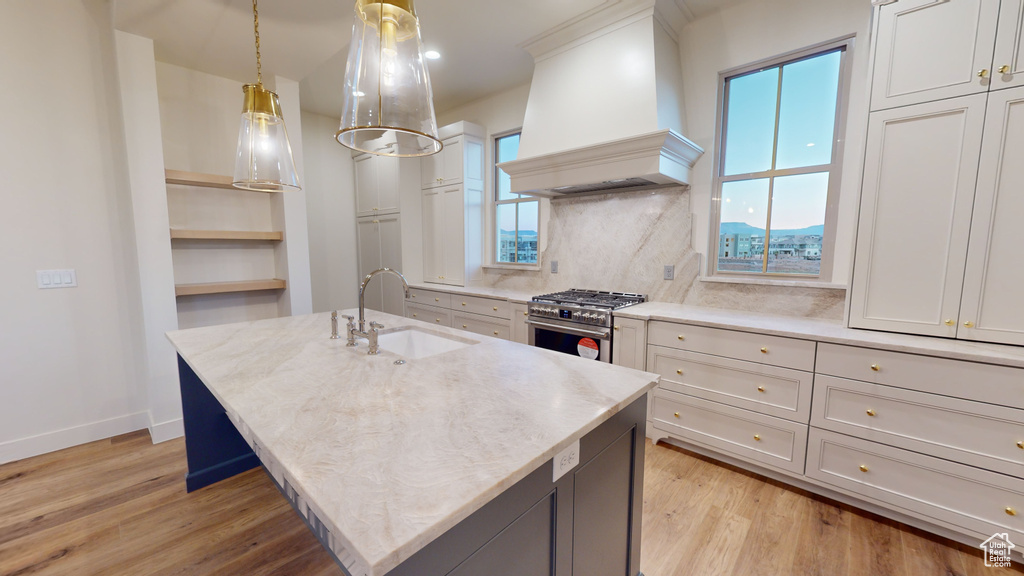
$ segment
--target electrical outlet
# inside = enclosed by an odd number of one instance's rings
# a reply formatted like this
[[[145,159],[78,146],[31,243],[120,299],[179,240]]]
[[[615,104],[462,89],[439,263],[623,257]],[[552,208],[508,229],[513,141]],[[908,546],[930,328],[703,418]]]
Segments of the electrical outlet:
[[[37,286],[41,289],[64,288],[77,287],[77,277],[75,269],[61,269],[59,270],[37,270]]]
[[[553,260],[550,267],[552,275],[553,274],[557,274],[558,272],[558,261]]]
[[[664,265],[664,280],[674,280],[674,265]]]
[[[580,442],[578,438],[574,443],[563,450],[553,458],[553,483],[567,472],[578,465],[580,460]]]

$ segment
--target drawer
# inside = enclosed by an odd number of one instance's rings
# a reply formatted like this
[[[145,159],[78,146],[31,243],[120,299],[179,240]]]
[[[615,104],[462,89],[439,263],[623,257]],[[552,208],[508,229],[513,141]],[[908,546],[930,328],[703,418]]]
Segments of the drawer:
[[[814,383],[814,403],[811,422],[814,426],[959,462],[1024,478],[1024,411],[903,389],[822,375],[816,375]]]
[[[821,343],[818,348],[817,373],[980,401],[998,405],[1024,409],[1024,369],[849,346]]]
[[[410,295],[406,302],[425,305],[438,306],[444,308],[451,308],[451,296],[449,293],[415,288],[410,288]]]
[[[437,307],[414,304],[407,301],[405,307],[406,312],[405,317],[414,319],[436,325],[452,327],[452,311],[447,309]]]
[[[813,373],[656,346],[648,346],[647,366],[649,370],[662,376],[660,386],[665,389],[807,424],[811,405]]]
[[[452,327],[469,331],[477,334],[511,340],[511,333],[509,321],[487,316],[457,311],[452,311]]]
[[[1011,541],[1024,541],[1024,481],[1007,476],[811,427],[807,459],[807,476],[827,485],[895,507],[912,515],[943,526],[951,525],[973,532],[983,539],[995,532],[1010,532]]]
[[[672,323],[660,321],[651,321],[648,330],[648,343],[663,346],[800,370],[813,371],[815,359],[815,342],[811,341],[728,330]]]
[[[703,445],[738,458],[795,474],[803,474],[807,432],[808,426],[661,389],[656,389],[651,404],[651,411],[654,427],[681,439]]]
[[[468,296],[454,294],[451,300],[451,308],[455,310],[501,318],[507,320],[510,318],[510,305],[507,300]]]

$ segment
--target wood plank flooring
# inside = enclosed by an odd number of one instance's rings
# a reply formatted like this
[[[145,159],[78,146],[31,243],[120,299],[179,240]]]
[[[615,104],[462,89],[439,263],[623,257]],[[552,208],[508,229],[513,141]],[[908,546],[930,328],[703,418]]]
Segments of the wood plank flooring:
[[[111,576],[189,575],[248,576],[266,575],[339,576],[343,574],[259,468],[188,495],[183,480],[186,469],[183,439],[152,445],[146,431],[130,434],[0,466],[0,575]],[[977,551],[665,445],[647,445],[641,570],[648,576],[1022,576],[1023,570],[985,568]]]

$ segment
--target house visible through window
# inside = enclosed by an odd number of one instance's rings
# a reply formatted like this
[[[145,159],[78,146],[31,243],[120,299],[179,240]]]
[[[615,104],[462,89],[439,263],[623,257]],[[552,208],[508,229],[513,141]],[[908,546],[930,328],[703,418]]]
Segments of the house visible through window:
[[[798,275],[806,277],[830,277],[834,230],[834,208],[838,194],[842,144],[842,111],[845,95],[844,62],[851,41],[847,40],[797,54],[723,74],[722,107],[715,186],[717,238],[713,241],[718,249],[712,251],[713,273],[724,275]],[[822,269],[824,254],[826,269]]]
[[[495,263],[515,263],[536,264],[538,257],[538,236],[539,202],[536,198],[512,193],[510,178],[503,170],[495,167],[494,187],[495,191]],[[520,132],[495,137],[495,164],[516,159],[518,152]]]

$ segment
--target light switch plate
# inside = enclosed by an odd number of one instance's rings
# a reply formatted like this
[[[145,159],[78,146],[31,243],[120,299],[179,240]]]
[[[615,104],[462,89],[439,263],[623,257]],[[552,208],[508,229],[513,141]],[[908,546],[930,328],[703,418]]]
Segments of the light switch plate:
[[[551,273],[553,274],[557,274],[558,272],[558,261],[551,261]]]
[[[578,438],[574,443],[557,454],[553,459],[553,482],[557,481],[563,475],[578,465],[580,460],[580,442]]]
[[[77,287],[77,277],[75,269],[59,269],[57,270],[37,270],[37,284],[38,288],[43,289],[64,288]]]

